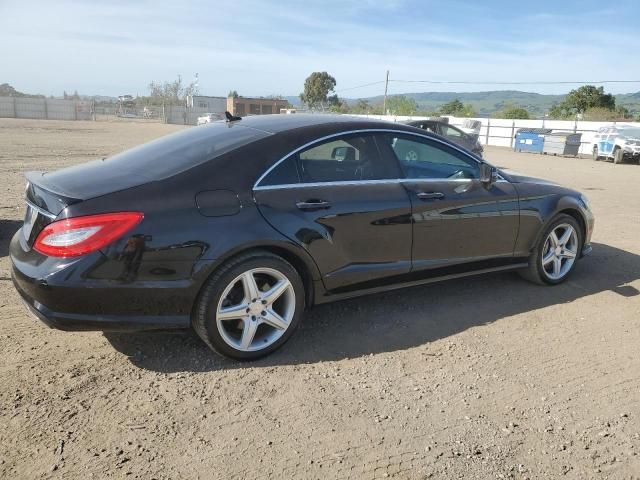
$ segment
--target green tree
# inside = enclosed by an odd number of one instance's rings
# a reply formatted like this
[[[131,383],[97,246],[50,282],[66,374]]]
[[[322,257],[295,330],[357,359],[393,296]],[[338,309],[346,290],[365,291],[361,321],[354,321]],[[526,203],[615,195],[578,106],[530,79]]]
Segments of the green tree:
[[[344,99],[340,99],[337,94],[328,97],[327,99],[329,106],[330,111],[338,113],[349,113],[350,109],[348,103]]]
[[[409,97],[404,96],[400,95],[401,96],[393,96],[388,98],[386,104],[387,111],[394,115],[403,115],[403,116],[415,114],[418,110],[418,106],[415,100]]]
[[[461,117],[471,117],[475,116],[476,112],[470,104],[464,104],[457,98],[453,100],[442,105],[439,110],[439,115],[451,115]]]
[[[624,118],[618,111],[605,108],[601,107],[588,108],[582,115],[582,119],[590,121],[612,121],[619,120]]]
[[[238,98],[239,96],[237,91],[235,90],[230,90],[228,94],[228,98],[232,97],[233,98]]]
[[[334,91],[336,84],[336,79],[326,72],[313,72],[306,78],[304,86],[304,92],[300,94],[301,101],[307,105],[311,109],[315,109],[319,108],[323,110],[325,106],[329,101],[328,99],[329,93]]]
[[[4,83],[0,85],[0,96],[5,97],[19,97],[24,96],[24,94],[18,91],[8,83]]]
[[[440,107],[439,112],[443,115],[455,115],[460,112],[464,109],[464,104],[457,98],[453,100],[444,104]]]
[[[563,102],[564,109],[573,110],[577,113],[582,113],[591,108],[605,108],[611,110],[615,109],[615,98],[610,94],[606,94],[604,91],[604,87],[597,87],[590,85],[586,85],[571,91],[570,92]]]
[[[611,111],[615,111],[615,96],[604,92],[604,87],[596,87],[592,85],[585,85],[571,91],[561,103],[551,108],[550,115],[553,118],[573,118],[577,114],[584,114],[587,110],[594,109],[602,109]]]
[[[470,104],[464,104],[463,108],[457,115],[457,116],[464,117],[474,117],[476,116],[476,112],[472,105]]]
[[[633,118],[633,116],[629,110],[629,109],[621,105],[620,105],[616,107],[615,111],[618,117],[619,118],[624,120]]]
[[[352,109],[353,113],[357,113],[362,114],[368,113],[372,111],[372,107],[367,100],[363,99],[358,99],[355,105]]]
[[[530,115],[528,111],[524,108],[513,105],[508,105],[494,115],[496,118],[515,119],[529,119]]]
[[[16,90],[14,87],[7,83],[2,83],[4,84],[0,84],[0,97],[17,97],[40,98],[45,98],[45,95],[38,95],[26,94],[22,92]]]

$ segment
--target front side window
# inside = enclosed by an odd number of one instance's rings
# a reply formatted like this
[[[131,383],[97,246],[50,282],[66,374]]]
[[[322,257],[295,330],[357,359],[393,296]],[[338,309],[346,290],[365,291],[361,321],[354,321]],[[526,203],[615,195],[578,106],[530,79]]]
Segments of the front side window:
[[[307,183],[370,180],[397,178],[399,173],[397,166],[394,162],[380,156],[373,135],[352,134],[329,140],[312,146],[296,154],[301,182]]]
[[[474,179],[479,177],[479,164],[474,159],[443,144],[423,138],[406,135],[387,134],[383,136],[386,148],[397,160],[406,178],[417,179]]]

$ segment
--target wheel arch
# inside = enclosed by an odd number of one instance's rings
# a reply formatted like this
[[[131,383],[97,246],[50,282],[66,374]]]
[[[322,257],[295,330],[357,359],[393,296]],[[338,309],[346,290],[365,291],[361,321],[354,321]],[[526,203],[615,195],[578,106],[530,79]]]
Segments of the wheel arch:
[[[293,266],[302,280],[305,291],[305,305],[307,308],[313,305],[315,301],[315,283],[320,277],[319,271],[313,260],[306,251],[301,251],[301,248],[284,242],[263,242],[240,246],[231,250],[211,263],[207,265],[201,275],[201,280],[198,287],[198,292],[194,299],[192,310],[196,308],[202,291],[210,277],[223,265],[240,256],[255,252],[267,252],[273,254],[282,258]]]
[[[586,238],[586,232],[587,234],[586,225],[586,221],[582,214],[578,209],[574,208],[565,208],[567,209],[560,210],[554,217],[561,214],[565,214],[570,216],[574,218],[580,226],[582,235],[583,243]]]
[[[531,247],[532,250],[540,240],[543,234],[556,217],[562,214],[568,215],[574,218],[580,227],[583,241],[585,241],[587,233],[587,220],[582,213],[577,199],[569,196],[564,196],[557,202],[556,207],[547,217],[541,226]]]

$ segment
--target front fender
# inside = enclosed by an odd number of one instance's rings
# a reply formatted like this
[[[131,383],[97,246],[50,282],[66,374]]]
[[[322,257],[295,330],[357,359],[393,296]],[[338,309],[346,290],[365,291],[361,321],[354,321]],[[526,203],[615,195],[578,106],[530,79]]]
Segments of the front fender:
[[[540,194],[540,185],[531,186],[531,192],[528,185],[517,185],[520,196],[520,228],[514,251],[514,256],[528,256],[540,240],[543,233],[556,216],[562,213],[573,215],[583,228],[583,238],[585,247],[590,244],[594,221],[593,215],[580,198],[577,192],[568,191],[554,192],[550,191],[546,193]]]

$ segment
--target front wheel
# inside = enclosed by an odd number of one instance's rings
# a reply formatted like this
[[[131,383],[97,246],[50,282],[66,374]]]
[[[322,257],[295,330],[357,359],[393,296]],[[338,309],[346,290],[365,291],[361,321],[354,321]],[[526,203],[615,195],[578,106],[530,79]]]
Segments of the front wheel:
[[[241,256],[220,267],[203,288],[192,323],[194,330],[215,352],[234,359],[243,360],[254,360],[269,354],[284,344],[294,332],[300,321],[304,307],[304,289],[302,281],[295,268],[283,259],[268,252],[252,252]]]
[[[528,269],[520,271],[521,276],[530,281],[543,285],[554,285],[564,282],[574,268],[582,247],[583,241],[581,228],[577,221],[571,215],[561,214],[556,217],[545,230],[530,256]]]
[[[618,148],[614,150],[614,154],[613,156],[614,160],[614,164],[618,164],[623,163],[623,150],[620,148]]]

